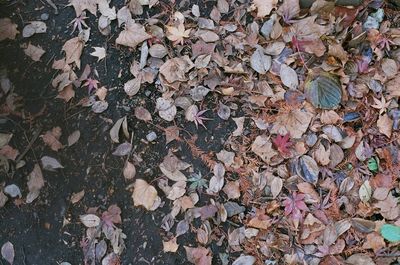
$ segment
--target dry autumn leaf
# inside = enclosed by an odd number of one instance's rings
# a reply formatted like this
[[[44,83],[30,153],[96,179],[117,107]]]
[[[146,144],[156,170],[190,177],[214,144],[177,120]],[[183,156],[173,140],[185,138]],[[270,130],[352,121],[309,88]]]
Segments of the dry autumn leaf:
[[[133,201],[135,206],[142,206],[146,208],[148,210],[152,210],[156,202],[158,197],[157,195],[157,191],[153,186],[149,185],[146,181],[141,179],[137,179],[135,182],[134,186],[134,190],[132,196]]]

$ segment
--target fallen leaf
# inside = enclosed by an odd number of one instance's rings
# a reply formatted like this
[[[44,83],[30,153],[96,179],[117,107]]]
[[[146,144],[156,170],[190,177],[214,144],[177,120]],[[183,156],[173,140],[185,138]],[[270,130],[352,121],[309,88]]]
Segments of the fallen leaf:
[[[76,37],[69,40],[63,45],[62,49],[66,54],[66,63],[69,64],[75,63],[76,64],[79,69],[80,67],[80,62],[81,64],[80,57],[81,57],[84,45],[84,41],[79,37]]]
[[[393,125],[393,120],[389,118],[390,117],[386,114],[380,116],[377,122],[377,126],[379,130],[379,132],[383,134],[389,138],[391,137]]]
[[[93,214],[84,214],[86,215],[82,215],[79,217],[81,222],[88,228],[96,227],[100,225],[101,220],[100,219],[97,215]]]
[[[176,240],[177,238],[175,237],[170,240],[168,241],[163,241],[163,251],[166,252],[176,252],[178,250],[179,246],[179,244],[177,244]]]
[[[126,161],[123,171],[124,178],[129,180],[134,178],[136,174],[136,169],[133,163]]]
[[[273,126],[271,133],[276,134],[285,135],[290,132],[290,136],[295,139],[301,138],[302,135],[306,132],[309,125],[313,116],[313,115],[305,110],[302,110],[297,108],[283,113],[278,115],[276,121]]]
[[[209,249],[207,249],[203,247],[193,248],[185,246],[184,247],[186,252],[187,260],[192,263],[196,265],[211,265],[212,263],[212,257],[210,252]]]
[[[278,4],[278,0],[253,0],[253,2],[257,9],[257,17],[262,18],[270,14],[272,10],[272,9],[276,8],[277,4]]]
[[[282,64],[280,70],[280,76],[283,84],[291,89],[297,89],[297,88],[299,84],[298,77],[296,71],[294,70],[290,67],[285,64]]]
[[[169,83],[172,83],[176,81],[180,81],[182,82],[187,80],[187,77],[184,75],[188,72],[194,67],[193,63],[187,55],[186,55],[182,57],[175,57],[171,59],[169,59],[161,66],[159,71],[163,76]]]
[[[11,19],[7,18],[1,18],[0,21],[0,41],[2,41],[6,39],[14,40],[19,32],[17,29],[17,24],[12,23]]]
[[[132,144],[128,143],[129,142],[125,142],[119,145],[118,145],[116,149],[112,154],[116,156],[123,156],[127,155],[131,152],[132,148]]]
[[[14,247],[12,243],[8,241],[2,245],[1,252],[2,257],[9,263],[12,265],[14,262],[15,254]]]
[[[139,119],[139,120],[146,121],[152,121],[152,117],[150,113],[147,109],[144,108],[139,106],[140,107],[136,107],[134,111],[135,117]]]
[[[93,47],[94,51],[95,52],[90,53],[90,55],[98,58],[98,62],[105,58],[106,56],[106,52],[105,48],[101,47]]]
[[[55,170],[60,168],[64,168],[57,159],[47,156],[43,156],[41,159],[42,165],[44,170],[55,171]]]
[[[47,31],[47,27],[44,21],[32,21],[24,27],[22,34],[23,37],[25,38],[30,37],[37,33],[44,33]]]
[[[244,255],[236,259],[235,260],[232,264],[233,265],[252,265],[256,262],[256,258],[252,256],[248,256]]]
[[[60,127],[54,127],[51,131],[47,131],[45,135],[41,136],[44,143],[50,147],[53,151],[57,151],[63,147],[63,145],[59,142],[59,138],[60,138],[62,134],[61,129]]]
[[[137,179],[135,182],[134,186],[134,190],[132,196],[133,201],[135,206],[142,206],[146,208],[147,210],[151,210],[157,199],[157,191],[153,186],[149,185],[146,181],[141,179]]]
[[[76,17],[79,17],[85,9],[86,10],[87,10],[94,15],[96,15],[97,11],[97,4],[98,0],[70,0],[69,6],[70,5],[72,5],[74,8],[76,13]]]
[[[78,202],[84,197],[85,193],[84,189],[83,191],[82,189],[81,191],[77,193],[73,193],[71,196],[71,199],[70,200],[72,204],[74,204]]]
[[[29,192],[26,199],[26,202],[29,203],[33,202],[39,195],[41,189],[44,185],[44,181],[42,172],[39,165],[35,164],[33,171],[29,174],[27,184]]]
[[[394,242],[395,243],[400,241],[400,227],[390,224],[383,224],[380,230],[380,232],[383,237],[384,238],[390,242]]]
[[[116,40],[116,44],[127,46],[133,48],[131,49],[135,49],[137,45],[150,38],[152,37],[150,35],[146,33],[145,28],[140,24],[136,23],[132,23],[128,25],[127,24],[125,29],[121,32]]]
[[[80,132],[81,131],[77,130],[75,131],[68,136],[68,146],[72,146],[73,145],[79,140],[80,136]]]
[[[254,52],[250,58],[250,62],[251,66],[257,73],[262,74],[266,74],[269,70],[271,66],[272,62],[272,60],[271,56],[265,55],[263,50],[261,47],[257,47],[257,48]]]
[[[40,61],[40,59],[45,52],[40,46],[35,46],[29,43],[26,49],[24,49],[24,53],[34,61]]]

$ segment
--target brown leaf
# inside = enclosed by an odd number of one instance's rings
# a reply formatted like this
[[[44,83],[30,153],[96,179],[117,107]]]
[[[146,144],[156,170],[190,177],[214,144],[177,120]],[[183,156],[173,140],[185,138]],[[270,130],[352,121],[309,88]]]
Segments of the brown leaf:
[[[160,74],[162,74],[165,79],[170,83],[172,83],[176,81],[187,81],[187,77],[184,75],[188,72],[195,66],[187,55],[186,55],[182,57],[177,57],[167,60],[160,68]]]
[[[262,0],[253,0],[253,2],[255,6],[257,9],[257,17],[262,18],[270,14],[272,10],[272,9],[276,8],[278,1],[279,0],[266,0],[268,1]]]
[[[49,146],[52,150],[57,151],[63,147],[63,146],[59,141],[59,139],[62,133],[61,132],[61,128],[59,127],[54,127],[51,131],[47,131],[45,135],[41,136],[45,144]]]
[[[149,185],[146,181],[141,179],[137,179],[135,182],[134,186],[134,190],[132,196],[133,201],[135,206],[142,206],[146,208],[148,210],[153,210],[153,208],[156,202],[158,197],[157,195],[157,191],[153,186]]]
[[[70,85],[65,86],[59,93],[56,98],[58,98],[62,99],[66,102],[69,102],[74,96],[75,98],[75,92],[72,84],[68,84]],[[69,80],[68,81],[69,83]]]
[[[28,56],[34,61],[40,61],[40,59],[45,52],[40,46],[35,46],[29,43],[29,44],[25,50],[24,48],[24,53]]]
[[[294,109],[287,112],[278,115],[277,119],[272,128],[271,133],[276,134],[285,135],[289,133],[291,138],[298,139],[306,132],[309,125],[313,116],[313,115],[305,110],[298,109]]]
[[[151,35],[147,34],[144,27],[141,25],[137,23],[132,23],[128,25],[127,24],[125,29],[121,32],[116,40],[116,44],[127,46],[133,48],[131,49],[135,49],[137,45],[150,38],[151,38]]]
[[[85,191],[83,190],[79,191],[81,192],[74,193],[71,195],[71,199],[70,200],[72,204],[74,204],[80,201],[84,196],[85,195]]]
[[[6,145],[0,148],[0,155],[2,155],[6,157],[8,159],[15,161],[15,160],[19,154],[19,151],[16,149],[15,149],[9,145]]]
[[[14,40],[16,36],[19,32],[17,29],[17,24],[12,23],[11,19],[7,18],[1,18],[0,21],[0,41],[2,41],[6,39],[9,39]]]
[[[365,241],[362,247],[365,249],[373,249],[373,250],[376,254],[378,251],[386,246],[385,242],[382,236],[375,232],[371,232],[373,233],[369,233],[366,237],[366,243]]]
[[[63,45],[62,49],[66,54],[66,63],[68,64],[75,63],[79,69],[80,67],[80,59],[83,49],[84,45],[84,41],[79,37],[76,37],[69,40]]]
[[[96,15],[97,11],[97,0],[70,0],[70,6],[71,4],[74,8],[76,13],[76,16],[79,17],[85,9],[86,10],[87,10],[94,15]]]
[[[152,117],[150,113],[147,109],[144,108],[139,106],[140,107],[136,107],[134,111],[135,115],[136,118],[143,121],[152,121]]]
[[[379,132],[385,135],[389,138],[391,137],[393,124],[393,120],[389,118],[390,117],[386,114],[380,116],[377,122],[377,126],[379,130]]]
[[[41,169],[39,165],[35,164],[33,171],[29,174],[28,179],[27,185],[29,190],[29,192],[26,199],[26,202],[29,203],[33,202],[39,195],[39,193],[41,189],[44,185],[44,181]]]
[[[212,263],[212,257],[210,252],[209,249],[207,249],[203,247],[193,248],[185,246],[184,247],[186,251],[187,260],[192,263],[196,265],[211,265]]]
[[[134,178],[136,174],[136,169],[133,163],[132,163],[128,161],[126,161],[123,172],[124,177],[129,180]]]
[[[177,244],[176,240],[177,238],[175,237],[173,238],[169,241],[163,241],[163,251],[166,252],[176,252],[178,250],[179,246],[179,244]]]

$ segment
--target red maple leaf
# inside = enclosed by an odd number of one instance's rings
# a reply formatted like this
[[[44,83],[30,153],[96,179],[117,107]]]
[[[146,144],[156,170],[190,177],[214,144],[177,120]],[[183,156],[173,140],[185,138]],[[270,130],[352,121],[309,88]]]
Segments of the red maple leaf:
[[[283,136],[281,135],[277,135],[277,136],[274,140],[273,138],[273,143],[277,150],[283,155],[290,155],[290,151],[288,148],[292,146],[292,144],[294,143],[290,142],[290,136],[288,132],[287,134]]]
[[[300,194],[295,193],[297,192],[293,192],[293,194],[285,199],[283,203],[285,207],[285,216],[289,216],[289,215],[295,220],[302,220],[303,216],[302,212],[309,211],[308,207],[307,206],[304,201],[305,197],[305,195],[300,193]]]

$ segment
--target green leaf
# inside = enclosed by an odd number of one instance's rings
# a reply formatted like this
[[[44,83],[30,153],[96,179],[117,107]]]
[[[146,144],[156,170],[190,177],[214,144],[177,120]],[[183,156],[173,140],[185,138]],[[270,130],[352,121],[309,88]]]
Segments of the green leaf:
[[[399,242],[400,240],[400,227],[398,226],[393,225],[389,224],[384,224],[381,228],[380,232],[383,237],[387,240],[391,242]]]
[[[378,164],[377,160],[373,157],[371,157],[368,161],[368,167],[371,172],[376,173],[378,170]]]
[[[325,72],[323,72],[316,76],[310,75],[307,79],[305,86],[305,93],[308,100],[314,107],[324,109],[334,109],[340,104],[342,96],[341,84],[339,78],[335,75]]]

